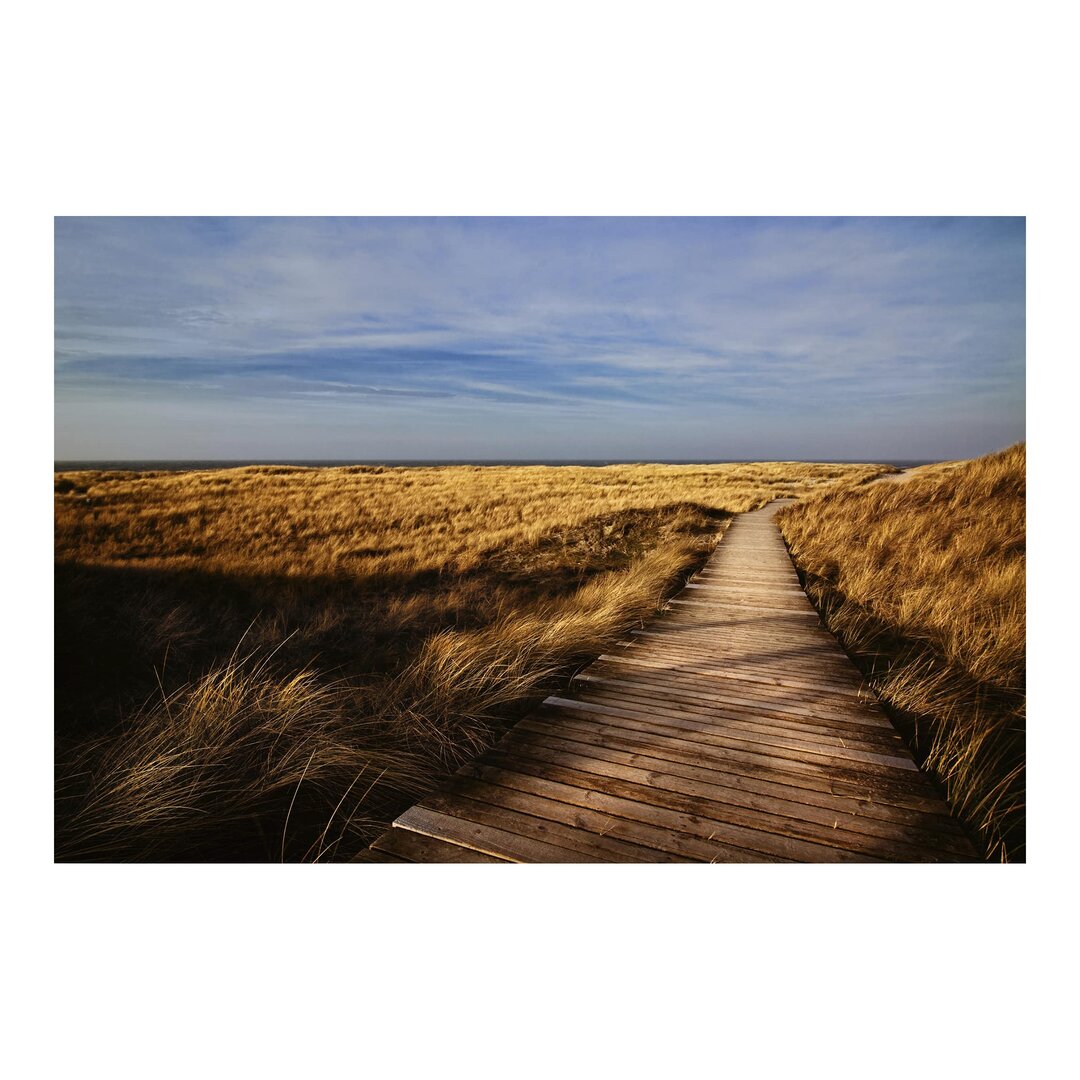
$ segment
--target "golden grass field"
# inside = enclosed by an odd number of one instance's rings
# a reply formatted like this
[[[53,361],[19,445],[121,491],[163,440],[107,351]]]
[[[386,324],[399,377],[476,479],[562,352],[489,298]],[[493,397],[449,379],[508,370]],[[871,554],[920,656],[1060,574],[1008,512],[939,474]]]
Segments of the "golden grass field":
[[[710,551],[731,515],[784,496],[808,496],[893,471],[883,466],[772,463],[755,465],[562,467],[328,468],[258,467],[178,473],[69,473],[56,476],[57,859],[71,860],[338,860],[353,857],[399,813],[629,628],[648,618]]]
[[[955,811],[979,833],[991,857],[1013,862],[1025,858],[1025,650],[1026,450],[1020,445],[971,461],[923,468],[901,483],[876,483],[807,500],[783,509],[777,517],[809,592],[834,634],[874,672],[874,688],[902,722],[920,760],[942,780]]]

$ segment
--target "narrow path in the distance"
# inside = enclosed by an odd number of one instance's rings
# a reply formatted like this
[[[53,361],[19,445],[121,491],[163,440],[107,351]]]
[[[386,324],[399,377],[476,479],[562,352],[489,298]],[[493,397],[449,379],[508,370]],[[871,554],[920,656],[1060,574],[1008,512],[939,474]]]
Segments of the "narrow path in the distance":
[[[482,756],[397,819],[361,858],[381,862],[775,862],[972,861],[978,857],[933,782],[920,769],[857,671],[806,599],[775,523],[775,504],[736,518],[699,576],[670,602],[670,611],[580,672],[567,696],[551,697]]]

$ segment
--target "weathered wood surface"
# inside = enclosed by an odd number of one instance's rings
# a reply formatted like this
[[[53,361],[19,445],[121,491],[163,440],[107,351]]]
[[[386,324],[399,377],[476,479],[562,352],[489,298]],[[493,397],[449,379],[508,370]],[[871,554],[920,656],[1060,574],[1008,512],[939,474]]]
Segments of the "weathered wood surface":
[[[669,604],[669,611],[596,660],[573,680],[573,690],[551,697],[485,754],[395,821],[361,858],[376,862],[960,862],[977,860],[976,852],[931,779],[921,772],[859,673],[821,623],[801,588],[776,525],[774,505],[736,518],[701,573]]]

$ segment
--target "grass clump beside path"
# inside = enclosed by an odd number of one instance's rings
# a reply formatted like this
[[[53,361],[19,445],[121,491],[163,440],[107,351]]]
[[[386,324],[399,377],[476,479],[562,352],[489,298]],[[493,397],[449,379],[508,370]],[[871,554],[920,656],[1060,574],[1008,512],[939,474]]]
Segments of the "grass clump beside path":
[[[57,477],[57,858],[68,860],[334,860],[353,857],[396,816],[628,629],[644,621],[705,557],[734,511],[889,471],[880,467],[772,463],[722,466],[335,468],[258,467],[178,473],[69,473]]]
[[[1021,862],[1025,845],[1025,650],[1026,446],[1019,444],[976,460],[920,469],[900,483],[876,483],[811,499],[781,510],[777,518],[808,591],[829,627],[868,668],[876,691],[901,719],[920,759],[943,783],[954,809],[982,838],[989,858]]]

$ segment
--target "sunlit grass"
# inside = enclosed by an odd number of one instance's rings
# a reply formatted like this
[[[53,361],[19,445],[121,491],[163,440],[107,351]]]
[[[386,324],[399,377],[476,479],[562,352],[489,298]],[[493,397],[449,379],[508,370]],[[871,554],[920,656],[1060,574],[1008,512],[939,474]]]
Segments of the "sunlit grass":
[[[807,589],[849,650],[874,661],[876,691],[909,721],[918,751],[944,784],[954,808],[980,833],[992,858],[1023,859],[1025,806],[1025,447],[1021,445],[959,465],[930,467],[903,483],[877,483],[849,491],[838,491],[785,508],[778,517],[796,562],[806,576]]]

